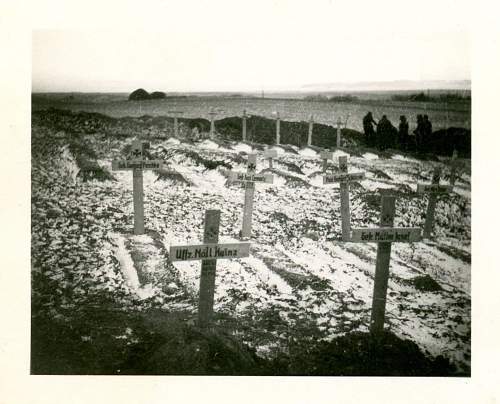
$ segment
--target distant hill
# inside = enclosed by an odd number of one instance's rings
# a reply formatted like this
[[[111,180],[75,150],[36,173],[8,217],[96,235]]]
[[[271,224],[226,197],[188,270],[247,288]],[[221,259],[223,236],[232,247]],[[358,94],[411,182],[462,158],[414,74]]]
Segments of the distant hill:
[[[471,80],[454,80],[450,81],[442,80],[423,81],[401,80],[396,81],[362,82],[340,83],[342,82],[322,83],[306,84],[301,87],[301,91],[386,91],[409,90],[471,90]]]

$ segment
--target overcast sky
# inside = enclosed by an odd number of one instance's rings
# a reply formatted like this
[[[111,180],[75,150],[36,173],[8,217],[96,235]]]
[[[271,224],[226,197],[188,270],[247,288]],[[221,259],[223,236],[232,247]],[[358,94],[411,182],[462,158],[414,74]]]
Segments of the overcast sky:
[[[183,1],[152,0],[148,2],[130,2],[125,0],[127,12],[103,7],[101,12],[90,12],[82,8],[70,9],[72,22],[58,31],[43,26],[33,32],[32,69],[32,91],[130,91],[141,86],[149,91],[254,91],[280,89],[294,90],[310,83],[407,80],[457,80],[470,79],[470,40],[467,19],[469,11],[466,0],[373,1],[333,0],[259,0],[244,2],[235,0]]]

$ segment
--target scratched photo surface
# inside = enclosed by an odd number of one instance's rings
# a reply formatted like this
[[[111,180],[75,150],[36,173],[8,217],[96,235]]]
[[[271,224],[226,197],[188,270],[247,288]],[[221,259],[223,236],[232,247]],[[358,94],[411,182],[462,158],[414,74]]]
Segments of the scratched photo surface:
[[[282,16],[274,7],[255,6],[274,16],[263,20],[260,31],[250,33],[234,26],[233,33],[207,28],[203,35],[174,36],[176,44],[153,32],[34,31],[31,115],[31,374],[82,375],[435,376],[457,377],[471,375],[471,82],[466,30],[461,28],[463,7],[452,11],[437,7],[423,30],[410,21],[404,29],[395,21],[391,27],[405,33],[399,37],[346,4],[342,10],[362,19],[364,29],[347,35],[348,22],[333,25],[336,2],[320,1],[314,6],[295,1]],[[298,16],[317,18],[321,22],[305,32],[287,22]],[[189,58],[182,49],[197,49],[197,58]]]

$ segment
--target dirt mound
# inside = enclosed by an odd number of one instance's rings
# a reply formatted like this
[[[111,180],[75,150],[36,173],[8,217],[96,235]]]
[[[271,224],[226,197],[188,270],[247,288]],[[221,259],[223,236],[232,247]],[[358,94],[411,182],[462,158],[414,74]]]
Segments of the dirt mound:
[[[433,278],[428,275],[423,275],[425,276],[419,276],[412,279],[411,282],[415,287],[416,289],[420,291],[433,292],[441,291],[443,289],[442,288]]]
[[[400,338],[389,332],[385,332],[381,339],[377,342],[367,333],[356,332],[337,338],[330,342],[321,342],[315,347],[298,355],[288,366],[288,374],[303,375],[363,376],[448,376],[454,374],[455,369],[443,356],[432,359],[425,356],[415,343]]]

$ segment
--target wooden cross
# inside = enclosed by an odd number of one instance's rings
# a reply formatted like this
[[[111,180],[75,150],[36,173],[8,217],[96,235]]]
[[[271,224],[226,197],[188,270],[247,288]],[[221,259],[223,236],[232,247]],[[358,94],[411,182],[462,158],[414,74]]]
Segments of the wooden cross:
[[[203,245],[195,245],[171,246],[169,252],[171,262],[179,261],[202,260],[201,270],[198,315],[198,322],[200,327],[205,328],[210,326],[212,321],[214,301],[216,266],[218,259],[231,259],[249,257],[250,243],[238,243],[218,244],[220,221],[220,210],[208,210],[205,212]]]
[[[450,174],[450,178],[449,182],[454,188],[457,177],[457,171],[459,171],[463,168],[463,164],[462,163],[458,161],[458,153],[456,149],[455,149],[452,156],[450,164],[451,164]]]
[[[215,131],[215,127],[214,118],[216,114],[217,116],[217,112],[212,109],[208,114],[210,115],[210,138],[213,138]]]
[[[323,178],[323,184],[330,184],[336,182],[340,182],[340,196],[341,198],[340,203],[342,226],[342,238],[344,241],[348,241],[350,237],[350,210],[349,187],[349,182],[359,180],[365,178],[365,173],[363,172],[348,173],[348,169],[347,156],[339,156],[339,165],[340,173],[338,174],[325,175]]]
[[[134,214],[134,235],[144,234],[144,216],[143,193],[143,170],[154,170],[161,169],[163,165],[163,160],[143,160],[143,154],[144,148],[149,144],[146,142],[142,142],[138,140],[133,140],[128,158],[125,160],[118,160],[112,161],[112,170],[114,171],[133,170],[133,192]]]
[[[241,238],[251,238],[253,204],[255,187],[255,182],[260,182],[273,183],[273,175],[269,173],[263,174],[256,174],[256,164],[257,154],[249,154],[248,156],[247,173],[240,173],[232,171],[229,172],[229,183],[233,183],[235,182],[244,184],[245,192],[243,220]]]
[[[273,158],[276,158],[278,155],[277,150],[273,149],[266,149],[264,152],[264,156],[263,154],[264,159],[268,159],[269,164],[269,168],[273,168]]]
[[[440,167],[435,167],[433,173],[432,184],[417,184],[417,193],[425,193],[430,194],[427,208],[423,234],[424,238],[430,238],[432,233],[434,222],[435,209],[437,200],[437,196],[440,194],[447,194],[453,190],[453,185],[439,185],[442,168]]]
[[[333,160],[333,152],[328,151],[330,150],[325,150],[320,153],[321,160],[322,158],[323,164],[322,169],[325,174],[326,170],[327,172],[328,160]]]
[[[308,138],[307,145],[310,146],[312,145],[312,139],[313,129],[314,121],[312,113],[310,116],[309,125],[308,134]]]
[[[174,114],[174,133],[175,137],[178,137],[178,116],[183,114],[183,111],[169,111],[170,114]]]
[[[276,118],[276,144],[279,145],[280,143],[280,116],[279,112],[276,112],[277,117]]]
[[[243,110],[242,123],[242,141],[245,142],[246,140],[246,121],[247,119],[246,110]]]
[[[377,252],[374,287],[370,327],[370,332],[374,337],[378,337],[383,334],[383,330],[385,318],[385,311],[390,262],[391,246],[393,242],[406,242],[408,243],[421,241],[421,228],[394,228],[393,226],[395,211],[395,196],[382,196],[381,201],[381,217],[380,222],[381,228],[352,229],[349,242],[371,242],[378,243],[377,248]]]

